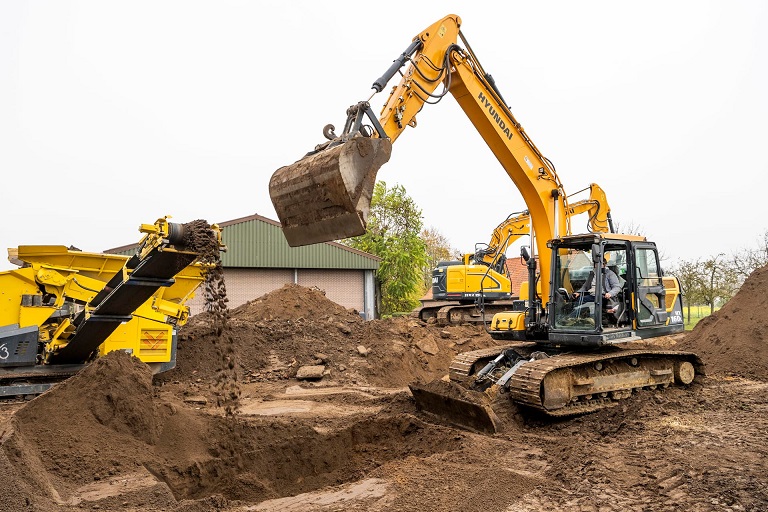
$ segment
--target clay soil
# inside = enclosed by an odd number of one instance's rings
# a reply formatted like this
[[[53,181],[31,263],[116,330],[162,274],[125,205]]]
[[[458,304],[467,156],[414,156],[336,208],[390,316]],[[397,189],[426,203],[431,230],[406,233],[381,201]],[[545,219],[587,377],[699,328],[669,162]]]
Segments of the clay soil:
[[[14,511],[118,510],[123,511],[529,511],[552,510],[599,511],[768,511],[768,352],[765,348],[768,289],[768,267],[754,273],[740,293],[725,307],[689,334],[654,341],[661,346],[698,352],[707,369],[690,387],[637,392],[612,409],[565,420],[552,420],[508,404],[497,407],[504,428],[493,436],[456,428],[418,411],[406,385],[443,378],[454,354],[495,345],[481,327],[424,325],[409,317],[363,322],[358,313],[338,307],[318,290],[289,285],[229,312],[224,329],[209,312],[196,316],[180,331],[176,369],[153,377],[149,367],[125,353],[113,353],[94,362],[79,374],[30,401],[0,404],[0,473],[3,477],[0,509]],[[233,414],[221,406],[222,377],[238,388]],[[221,352],[215,348],[225,334],[235,371],[222,372]],[[313,379],[297,379],[307,372]]]

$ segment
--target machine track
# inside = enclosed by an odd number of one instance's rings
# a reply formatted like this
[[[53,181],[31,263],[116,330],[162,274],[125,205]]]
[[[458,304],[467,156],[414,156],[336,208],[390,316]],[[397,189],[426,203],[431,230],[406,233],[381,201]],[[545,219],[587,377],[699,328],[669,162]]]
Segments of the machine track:
[[[702,373],[702,363],[694,353],[670,351],[618,350],[605,354],[566,354],[525,363],[514,374],[509,383],[510,398],[517,403],[531,407],[553,416],[565,416],[590,412],[616,405],[618,400],[629,397],[633,390],[665,388],[676,383],[686,385],[691,383],[697,373]]]
[[[457,302],[443,301],[439,302],[427,303],[411,312],[411,316],[425,322],[433,320],[440,326],[459,325],[468,323],[479,324],[486,322],[490,322],[494,315],[501,312],[508,311],[512,308],[512,301],[499,301],[485,304],[482,311],[474,304],[461,304]]]
[[[32,396],[37,395],[49,389],[54,385],[72,376],[86,366],[83,364],[73,364],[69,365],[58,365],[10,368],[0,368],[0,400],[14,399],[21,396]]]
[[[676,384],[686,385],[691,383],[697,374],[703,374],[703,364],[696,354],[686,352],[626,349],[613,347],[598,353],[570,353],[554,354],[549,357],[526,362],[519,367],[505,385],[513,402],[541,411],[549,416],[567,416],[592,412],[617,405],[619,400],[629,397],[634,390],[664,388]],[[465,382],[483,365],[507,348],[513,348],[524,356],[531,349],[531,344],[515,344],[496,348],[479,350],[461,354],[451,363],[450,370],[452,380]]]

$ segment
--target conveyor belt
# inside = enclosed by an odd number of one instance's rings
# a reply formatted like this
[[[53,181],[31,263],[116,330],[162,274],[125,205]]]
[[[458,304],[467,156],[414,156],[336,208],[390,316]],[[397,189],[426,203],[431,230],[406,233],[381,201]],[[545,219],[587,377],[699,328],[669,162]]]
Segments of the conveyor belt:
[[[58,351],[50,355],[48,362],[52,364],[73,364],[87,361],[89,357],[122,323],[130,320],[133,312],[153,295],[158,289],[172,285],[174,281],[173,277],[196,259],[198,255],[194,253],[157,248],[136,264],[136,259],[132,258],[126,265],[135,264],[135,269],[129,274],[123,269],[114,276],[94,302],[97,306],[88,315],[84,314],[75,319],[76,331],[67,344]]]

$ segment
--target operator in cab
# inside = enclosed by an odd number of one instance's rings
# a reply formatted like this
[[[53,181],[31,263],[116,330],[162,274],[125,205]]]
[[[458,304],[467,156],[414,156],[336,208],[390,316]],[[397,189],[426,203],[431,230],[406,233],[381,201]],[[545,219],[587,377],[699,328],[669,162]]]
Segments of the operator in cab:
[[[607,268],[608,259],[604,258],[602,263],[603,287],[603,297],[608,300],[608,311],[610,314],[612,308],[610,299],[618,294],[621,290],[621,285],[618,276],[609,268]],[[574,298],[578,299],[581,294],[585,294],[582,300],[583,303],[595,301],[595,288],[594,271],[591,271],[588,277],[582,286],[574,294]]]

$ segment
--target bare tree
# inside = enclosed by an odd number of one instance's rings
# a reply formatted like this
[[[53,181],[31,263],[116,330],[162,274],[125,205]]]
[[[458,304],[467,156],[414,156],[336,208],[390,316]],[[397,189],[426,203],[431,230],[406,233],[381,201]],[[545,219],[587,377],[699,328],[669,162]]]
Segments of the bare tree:
[[[615,221],[614,225],[617,233],[633,235],[646,237],[652,239],[652,237],[646,234],[645,228],[639,224],[635,223],[634,221],[630,221],[626,224],[620,221]],[[668,260],[668,256],[663,247],[658,247],[660,263],[664,263]]]
[[[631,221],[625,224],[625,223],[618,221],[614,222],[616,232],[624,234],[628,234],[642,236],[646,236],[644,228],[638,224],[633,221]]]
[[[756,248],[752,248],[744,249],[733,255],[733,269],[738,276],[740,282],[742,282],[755,270],[764,266],[768,265],[768,230],[763,233]]]
[[[702,298],[706,304],[710,306],[710,313],[713,313],[715,306],[718,301],[722,303],[726,302],[735,295],[740,283],[737,274],[734,270],[733,265],[728,260],[724,259],[725,254],[721,253],[704,261],[701,264],[702,282],[701,292]]]

